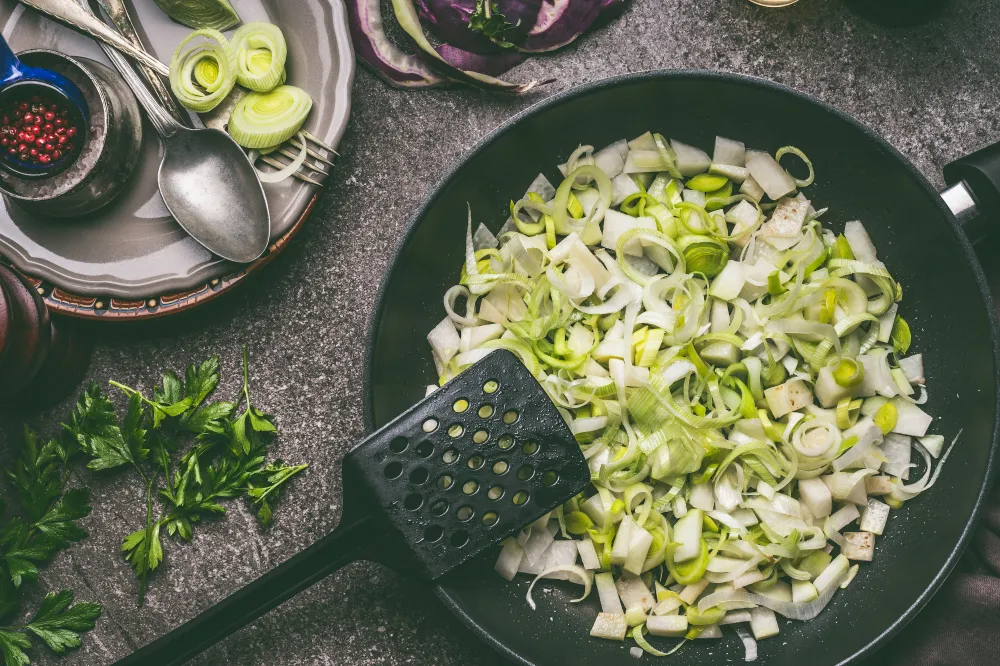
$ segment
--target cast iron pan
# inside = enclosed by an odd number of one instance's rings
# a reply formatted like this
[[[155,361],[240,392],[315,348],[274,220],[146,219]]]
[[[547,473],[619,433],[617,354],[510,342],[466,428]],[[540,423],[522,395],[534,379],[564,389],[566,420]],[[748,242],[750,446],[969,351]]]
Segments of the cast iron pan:
[[[998,412],[998,329],[984,277],[960,224],[921,174],[881,138],[830,106],[780,85],[736,75],[695,72],[660,72],[605,80],[554,96],[509,121],[468,154],[413,217],[384,282],[370,332],[366,362],[366,426],[377,429],[423,396],[424,386],[436,377],[424,336],[443,316],[442,295],[457,279],[463,256],[467,201],[475,218],[495,231],[506,221],[509,198],[519,196],[539,171],[558,183],[556,165],[581,143],[599,146],[652,129],[711,151],[716,133],[744,141],[750,147],[772,151],[789,143],[803,149],[816,165],[817,181],[807,192],[816,203],[832,208],[823,221],[837,229],[852,218],[864,221],[882,258],[905,289],[902,309],[914,332],[914,352],[923,352],[930,394],[927,410],[936,417],[933,429],[950,440],[962,428],[963,436],[935,488],[892,515],[885,536],[879,539],[875,558],[814,622],[783,622],[781,636],[760,642],[760,664],[798,666],[806,654],[812,666],[843,665],[873,651],[914,616],[946,578],[966,544],[990,482]],[[535,596],[539,609],[531,611],[525,601],[527,576],[512,585],[491,571],[495,555],[486,555],[441,580],[436,591],[446,606],[490,645],[518,664],[541,666],[568,664],[634,665],[627,646],[588,637],[598,606],[595,593],[586,603],[570,604],[573,586]],[[743,646],[731,631],[723,640],[694,641],[669,659],[676,666],[743,662]],[[984,209],[997,205],[997,159],[994,153],[978,153],[951,170],[967,181]]]

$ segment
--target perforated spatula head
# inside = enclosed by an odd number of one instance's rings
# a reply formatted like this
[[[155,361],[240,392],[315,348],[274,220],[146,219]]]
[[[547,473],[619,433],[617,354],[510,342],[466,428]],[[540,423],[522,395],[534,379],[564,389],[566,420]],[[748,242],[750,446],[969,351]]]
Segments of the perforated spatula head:
[[[392,544],[378,553],[367,553],[369,557],[427,579],[435,579],[511,535],[582,491],[590,480],[590,470],[568,426],[541,386],[513,353],[497,349],[348,452],[343,462],[345,523],[356,510],[368,513],[368,527]]]

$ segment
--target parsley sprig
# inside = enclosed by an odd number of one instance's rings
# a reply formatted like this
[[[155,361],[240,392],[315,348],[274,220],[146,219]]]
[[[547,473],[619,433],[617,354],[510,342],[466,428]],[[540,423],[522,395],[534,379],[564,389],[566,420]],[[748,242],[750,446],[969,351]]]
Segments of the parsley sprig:
[[[33,647],[32,636],[38,638],[58,655],[80,645],[80,633],[92,630],[103,608],[97,603],[73,603],[73,591],[65,590],[48,594],[36,612],[24,624],[8,624],[21,613],[23,589],[39,580],[39,566],[51,560],[57,552],[84,538],[88,534],[76,523],[91,512],[89,493],[85,488],[67,488],[71,475],[71,465],[82,453],[75,440],[65,433],[45,442],[26,427],[18,456],[6,475],[10,493],[0,500],[0,651],[5,666],[25,666],[31,662],[26,651]]]
[[[164,534],[190,542],[198,522],[227,513],[223,502],[247,496],[256,508],[260,523],[267,528],[273,521],[273,506],[285,484],[308,465],[289,465],[280,460],[267,463],[267,448],[278,432],[273,417],[259,410],[251,401],[247,354],[243,352],[243,386],[233,401],[209,401],[219,382],[220,365],[217,356],[188,367],[183,378],[168,370],[149,397],[138,390],[113,381],[109,383],[129,397],[125,417],[118,423],[111,402],[93,385],[82,395],[66,428],[76,438],[89,460],[87,467],[101,471],[130,465],[145,488],[145,516],[144,525],[124,538],[121,550],[139,578],[139,605],[144,600],[149,574],[158,568],[164,557]]]
[[[130,467],[145,489],[145,519],[142,527],[123,538],[122,552],[139,578],[139,606],[143,603],[149,576],[164,558],[164,535],[190,542],[198,522],[227,513],[224,503],[246,495],[264,528],[272,524],[274,505],[288,481],[308,466],[267,461],[267,449],[278,433],[274,418],[252,404],[246,348],[243,349],[243,386],[233,401],[209,400],[219,384],[220,365],[217,356],[188,367],[183,378],[168,370],[150,398],[134,388],[110,381],[128,397],[124,416],[120,420],[114,404],[95,383],[84,390],[56,437],[44,441],[26,427],[18,457],[6,474],[10,492],[0,496],[0,655],[4,666],[27,666],[34,638],[59,655],[81,644],[80,634],[93,629],[102,609],[100,603],[74,602],[72,590],[48,593],[35,613],[20,625],[12,622],[21,616],[23,588],[39,580],[39,566],[51,560],[57,552],[88,536],[77,522],[91,513],[88,490],[69,486],[74,467],[81,459],[95,473]]]

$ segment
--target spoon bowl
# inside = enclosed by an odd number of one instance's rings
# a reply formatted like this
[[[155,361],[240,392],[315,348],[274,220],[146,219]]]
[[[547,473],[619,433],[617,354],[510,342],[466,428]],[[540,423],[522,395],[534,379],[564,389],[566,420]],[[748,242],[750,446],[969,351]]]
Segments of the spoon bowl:
[[[165,152],[158,174],[159,189],[166,206],[182,228],[212,252],[227,260],[242,263],[249,263],[260,257],[266,249],[270,235],[269,212],[264,192],[253,167],[243,150],[227,133],[214,129],[191,129],[181,128],[170,137],[164,137]]]

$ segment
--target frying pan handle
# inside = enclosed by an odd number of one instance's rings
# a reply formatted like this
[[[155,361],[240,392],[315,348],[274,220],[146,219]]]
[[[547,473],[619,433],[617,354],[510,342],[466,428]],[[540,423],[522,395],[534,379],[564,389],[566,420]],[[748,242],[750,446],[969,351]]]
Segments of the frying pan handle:
[[[1000,220],[1000,142],[947,164],[943,171],[946,183],[950,186],[942,195],[946,203],[962,224],[971,242],[976,243],[988,234],[987,220]]]
[[[346,519],[329,535],[177,628],[114,664],[114,666],[179,666],[279,605],[288,599],[349,563],[364,558],[373,545],[372,521],[365,515],[355,520]]]

